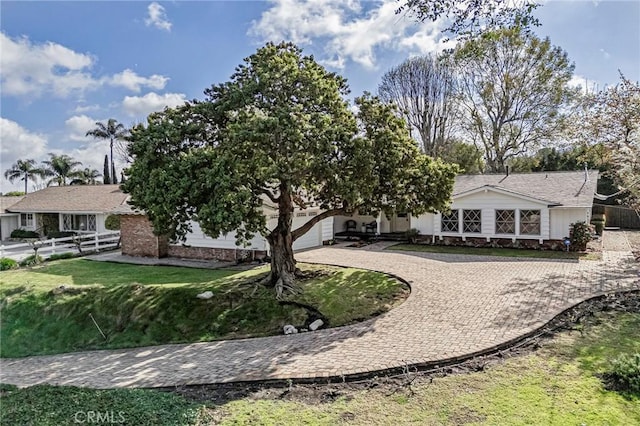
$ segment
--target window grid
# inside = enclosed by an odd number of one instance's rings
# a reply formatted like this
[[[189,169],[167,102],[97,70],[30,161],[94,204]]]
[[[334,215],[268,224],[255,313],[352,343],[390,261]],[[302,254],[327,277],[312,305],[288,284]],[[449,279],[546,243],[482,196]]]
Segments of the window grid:
[[[463,233],[481,233],[481,210],[463,210]]]
[[[496,234],[515,234],[516,223],[515,222],[515,210],[496,210]]]
[[[441,222],[442,232],[459,232],[459,227],[458,210],[452,210],[447,213],[442,213],[442,218]]]
[[[520,234],[525,235],[540,235],[540,210],[520,210]]]
[[[22,214],[21,215],[21,226],[24,227],[33,227],[33,214],[31,213],[24,213]]]

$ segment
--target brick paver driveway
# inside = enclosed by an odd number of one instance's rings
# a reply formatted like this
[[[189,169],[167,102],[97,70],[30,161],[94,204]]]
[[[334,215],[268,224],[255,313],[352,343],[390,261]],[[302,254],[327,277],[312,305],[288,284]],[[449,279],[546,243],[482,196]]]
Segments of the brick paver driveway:
[[[391,273],[406,279],[412,286],[412,293],[405,303],[385,315],[356,325],[296,335],[181,345],[171,345],[123,350],[112,350],[1,360],[1,382],[24,386],[42,383],[96,387],[152,387],[272,379],[337,377],[465,356],[492,348],[530,332],[543,325],[563,310],[592,296],[606,292],[640,287],[638,273],[623,233],[607,234],[603,261],[556,261],[384,251],[374,245],[365,249],[323,248],[298,254],[299,260],[365,268]]]

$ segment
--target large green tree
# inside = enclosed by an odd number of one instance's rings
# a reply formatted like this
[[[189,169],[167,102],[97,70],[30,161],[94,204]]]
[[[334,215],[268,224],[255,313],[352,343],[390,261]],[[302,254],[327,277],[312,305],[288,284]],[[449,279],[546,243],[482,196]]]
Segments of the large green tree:
[[[123,189],[131,194],[131,204],[146,211],[157,233],[181,240],[189,230],[189,221],[194,219],[209,236],[236,231],[240,243],[256,233],[264,235],[270,246],[271,272],[265,283],[274,286],[278,296],[295,289],[296,268],[292,244],[321,220],[336,215],[348,215],[355,212],[404,211],[417,214],[436,209],[446,209],[452,189],[455,168],[421,154],[410,137],[404,121],[397,117],[394,108],[367,94],[357,99],[357,117],[343,98],[349,91],[343,78],[326,70],[294,45],[270,43],[243,61],[228,82],[207,88],[205,101],[188,103],[184,106],[149,115],[147,124],[133,127],[129,147],[133,160]],[[297,229],[292,229],[294,207],[305,208],[312,204],[324,210]],[[279,213],[276,228],[267,229],[263,206],[266,202],[274,206]]]
[[[96,127],[86,133],[86,136],[91,136],[97,139],[110,140],[110,167],[105,171],[110,173],[105,173],[105,179],[109,180],[110,183],[117,183],[117,177],[115,171],[115,166],[113,156],[114,144],[121,144],[125,142],[128,135],[129,135],[129,130],[122,124],[115,119],[112,118],[108,119],[106,124],[101,122],[95,122]]]
[[[77,169],[77,167],[82,165],[82,163],[65,154],[59,154],[49,153],[49,160],[42,161],[43,165],[42,172],[43,177],[48,177],[50,178],[47,185],[55,184],[59,186],[63,186],[67,184],[68,179],[81,178],[82,176],[82,171]]]
[[[554,140],[561,128],[561,109],[575,93],[567,85],[573,73],[573,66],[562,49],[552,45],[549,39],[540,39],[517,28],[494,30],[458,47],[453,54],[458,74],[458,104],[462,112],[461,124],[467,139],[477,144],[484,151],[486,167],[492,172],[503,172],[508,160],[540,146],[544,142]]]
[[[10,168],[5,171],[4,176],[12,183],[17,179],[24,181],[25,189],[24,193],[28,193],[28,181],[30,180],[37,183],[37,177],[42,177],[44,171],[40,168],[36,167],[36,161],[32,159],[18,159]]]

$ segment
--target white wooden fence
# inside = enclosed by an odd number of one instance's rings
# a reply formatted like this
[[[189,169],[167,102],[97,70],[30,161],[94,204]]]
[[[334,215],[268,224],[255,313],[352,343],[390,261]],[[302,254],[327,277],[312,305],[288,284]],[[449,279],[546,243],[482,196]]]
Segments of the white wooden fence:
[[[74,253],[99,251],[117,248],[120,237],[120,231],[107,231],[109,232],[84,234],[75,236],[62,238],[55,238],[44,240],[38,239],[24,240],[27,242],[15,244],[0,244],[0,257],[7,257],[19,261],[29,256],[34,254],[34,248],[38,248],[38,255],[47,258],[54,254],[70,252]]]

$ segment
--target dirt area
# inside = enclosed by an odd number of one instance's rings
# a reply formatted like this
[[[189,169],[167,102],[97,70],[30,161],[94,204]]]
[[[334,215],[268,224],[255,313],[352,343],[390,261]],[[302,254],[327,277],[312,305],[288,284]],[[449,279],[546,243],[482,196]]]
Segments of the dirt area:
[[[452,375],[483,371],[486,367],[501,363],[508,358],[525,355],[533,352],[549,341],[558,333],[566,330],[579,329],[586,324],[598,321],[597,313],[609,311],[632,312],[640,313],[640,290],[623,293],[613,294],[586,301],[560,315],[536,333],[518,342],[509,348],[461,362],[444,365],[434,365],[422,367],[408,366],[400,371],[388,374],[374,374],[356,380],[332,382],[328,380],[312,383],[300,383],[291,381],[238,383],[179,387],[161,390],[177,393],[196,402],[219,405],[238,399],[263,400],[282,400],[314,404],[331,402],[340,397],[350,400],[356,392],[372,389],[390,395],[400,392],[411,392],[411,385],[430,383],[436,378]],[[635,241],[640,244],[640,231]]]
[[[630,244],[635,258],[638,263],[640,263],[640,230],[625,230],[625,235]]]

